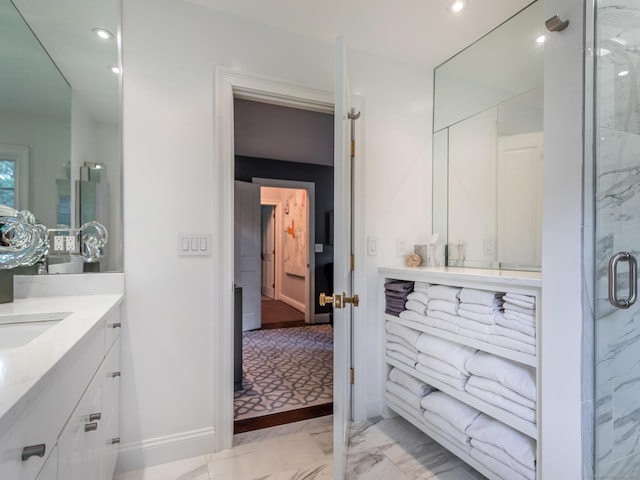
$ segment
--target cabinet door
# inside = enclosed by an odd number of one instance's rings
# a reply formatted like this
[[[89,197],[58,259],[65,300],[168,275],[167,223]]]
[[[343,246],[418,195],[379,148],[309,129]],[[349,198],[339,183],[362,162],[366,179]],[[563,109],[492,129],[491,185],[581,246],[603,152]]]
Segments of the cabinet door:
[[[119,449],[119,403],[120,381],[120,344],[119,339],[117,339],[107,356],[100,371],[101,373],[103,385],[103,417],[104,427],[100,432],[100,450],[98,454],[100,458],[101,466],[101,475],[99,478],[105,480],[112,480]]]
[[[58,458],[57,453],[57,448],[58,447],[54,448],[42,469],[36,478],[36,480],[58,480],[57,471],[58,464],[57,461]]]
[[[96,479],[100,479],[100,464],[97,453],[100,442],[101,429],[105,427],[102,421],[102,382],[100,376],[96,375],[84,394],[58,439],[58,466],[59,478],[67,480]]]

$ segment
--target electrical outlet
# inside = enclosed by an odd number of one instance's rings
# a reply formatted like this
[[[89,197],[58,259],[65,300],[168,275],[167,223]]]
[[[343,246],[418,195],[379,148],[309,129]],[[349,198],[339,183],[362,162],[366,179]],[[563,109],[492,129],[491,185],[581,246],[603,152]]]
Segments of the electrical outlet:
[[[402,238],[397,238],[396,241],[396,255],[399,256],[403,256],[408,254],[407,246],[407,242],[406,239]]]
[[[65,250],[64,243],[65,237],[60,235],[57,235],[53,237],[53,251],[56,252],[62,252]]]
[[[71,235],[69,235],[65,237],[66,248],[67,252],[75,252],[76,250],[76,240],[75,236]]]
[[[484,255],[487,257],[492,257],[493,255],[493,244],[492,239],[484,239],[483,245]]]

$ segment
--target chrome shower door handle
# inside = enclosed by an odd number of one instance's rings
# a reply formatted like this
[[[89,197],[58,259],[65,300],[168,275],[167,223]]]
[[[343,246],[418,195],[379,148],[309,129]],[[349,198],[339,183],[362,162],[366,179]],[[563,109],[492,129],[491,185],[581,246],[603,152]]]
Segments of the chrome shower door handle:
[[[609,262],[608,281],[608,294],[610,303],[617,308],[626,309],[635,303],[637,299],[637,262],[634,256],[627,252],[620,252],[611,257]],[[618,298],[617,287],[617,273],[618,265],[621,261],[628,262],[629,266],[629,290],[627,298]]]

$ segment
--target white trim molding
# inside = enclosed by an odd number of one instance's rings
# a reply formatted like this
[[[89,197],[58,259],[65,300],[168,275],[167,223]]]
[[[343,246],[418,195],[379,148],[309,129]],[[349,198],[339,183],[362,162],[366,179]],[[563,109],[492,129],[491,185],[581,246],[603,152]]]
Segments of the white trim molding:
[[[216,433],[214,427],[206,428],[143,440],[139,442],[124,444],[120,446],[116,469],[116,473],[126,472],[136,470],[151,466],[174,461],[189,457],[208,454],[213,451]]]

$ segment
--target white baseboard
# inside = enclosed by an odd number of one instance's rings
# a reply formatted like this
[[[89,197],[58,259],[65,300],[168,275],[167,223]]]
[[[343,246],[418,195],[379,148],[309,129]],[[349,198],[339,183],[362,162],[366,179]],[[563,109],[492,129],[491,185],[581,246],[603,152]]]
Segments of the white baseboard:
[[[215,444],[215,427],[210,427],[193,431],[149,439],[127,444],[121,444],[116,469],[116,473],[126,472],[191,457],[213,453]]]
[[[326,324],[330,323],[330,313],[318,313],[314,315],[312,323],[315,324]]]
[[[283,294],[280,294],[278,298],[281,301],[296,309],[302,311],[303,313],[306,309],[304,302],[300,302],[294,299]]]

